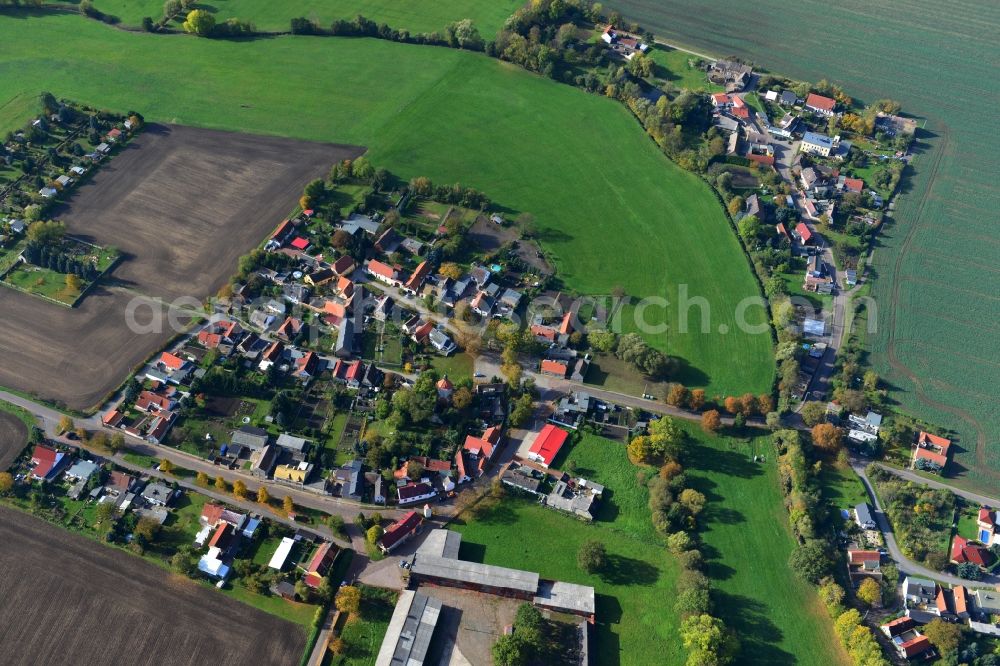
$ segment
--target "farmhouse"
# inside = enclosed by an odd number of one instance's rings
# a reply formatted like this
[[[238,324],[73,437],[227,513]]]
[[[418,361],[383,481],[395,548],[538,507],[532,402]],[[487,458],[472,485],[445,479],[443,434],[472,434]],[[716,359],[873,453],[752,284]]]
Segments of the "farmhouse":
[[[561,379],[565,378],[568,371],[568,362],[564,360],[545,359],[541,361],[540,368],[541,374]]]
[[[949,452],[951,441],[945,438],[921,431],[918,436],[917,442],[914,451],[912,462],[914,468],[940,472],[947,466]]]
[[[872,577],[881,581],[882,575],[880,566],[881,560],[881,554],[877,551],[853,549],[848,549],[848,573],[853,585],[857,587],[865,577]]]
[[[727,93],[741,91],[745,89],[752,76],[752,67],[736,61],[721,60],[713,63],[708,71],[708,78],[713,84],[724,86]]]
[[[388,554],[392,552],[395,548],[404,543],[411,537],[418,532],[419,528],[422,523],[421,515],[415,511],[410,511],[397,521],[388,527],[378,541],[378,546],[383,553]]]
[[[825,116],[833,116],[836,104],[836,100],[813,93],[810,93],[805,100],[805,107],[809,110]]]
[[[365,264],[365,272],[377,280],[391,286],[397,286],[399,283],[399,274],[396,269],[382,262],[372,259]]]

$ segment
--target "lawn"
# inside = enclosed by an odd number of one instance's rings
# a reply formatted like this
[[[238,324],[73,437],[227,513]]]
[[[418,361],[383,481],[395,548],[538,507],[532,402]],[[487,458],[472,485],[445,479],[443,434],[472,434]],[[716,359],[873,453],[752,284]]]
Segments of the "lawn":
[[[335,666],[373,666],[393,613],[398,594],[395,591],[361,585],[362,596],[359,614],[348,618],[340,629],[340,636],[346,644],[347,648],[344,655],[333,657],[325,663]]]
[[[819,477],[823,493],[824,499],[837,509],[849,509],[861,503],[870,503],[868,496],[860,480],[852,469],[839,467],[835,464],[824,463]]]
[[[80,295],[80,290],[69,287],[66,283],[66,275],[49,269],[22,263],[4,277],[4,281],[27,292],[58,301],[67,305],[72,305]]]
[[[700,90],[711,92],[721,88],[709,82],[705,71],[691,66],[690,62],[699,58],[686,52],[659,45],[656,45],[648,52],[658,67],[654,70],[654,79],[667,82],[679,89]]]
[[[787,563],[794,545],[780,489],[774,450],[766,436],[749,440],[709,437],[697,432],[698,442],[688,448],[687,471],[693,487],[705,494],[709,501],[703,520],[704,553],[710,562],[706,572],[713,580],[715,602],[724,620],[736,628],[743,643],[740,664],[814,664],[824,666],[847,662],[832,629],[832,622],[812,588],[792,575]],[[764,455],[766,463],[753,463],[752,455]]]
[[[388,23],[391,27],[417,33],[440,32],[449,23],[470,17],[486,39],[492,38],[505,21],[521,3],[515,0],[297,0],[278,2],[263,0],[219,0],[211,3],[199,3],[197,8],[206,9],[213,13],[219,22],[232,17],[250,21],[261,31],[289,31],[291,18],[304,17],[317,21],[323,28],[329,28],[334,19],[353,19],[360,14],[379,23]],[[118,17],[124,24],[138,26],[145,15],[158,20],[163,15],[163,3],[158,0],[96,0],[95,7],[108,14]]]
[[[142,109],[147,119],[367,145],[370,159],[405,178],[423,174],[442,184],[459,181],[484,191],[505,207],[505,215],[530,210],[539,222],[541,243],[554,259],[565,287],[583,294],[609,294],[617,285],[633,299],[654,296],[677,304],[683,294],[708,301],[706,330],[681,331],[681,311],[700,322],[699,307],[653,305],[644,313],[649,323],[669,326],[644,333],[659,348],[688,361],[678,380],[718,395],[770,389],[773,370],[770,334],[740,332],[736,308],[745,297],[757,295],[757,286],[722,209],[706,184],[664,158],[623,106],[473,53],[371,40],[285,37],[244,43],[123,32],[74,16],[38,16],[18,12],[1,20],[17,24],[0,59],[0,99],[35,93],[42,87],[99,107]],[[746,318],[752,323],[766,318],[762,308],[750,307]],[[201,74],[193,79],[184,63],[199,63]],[[70,65],[82,60],[91,64],[83,71]],[[48,45],[43,57],[34,47],[42,41]],[[636,321],[624,321],[623,330],[636,330]]]
[[[471,379],[474,373],[473,361],[472,357],[467,354],[461,352],[457,352],[447,357],[436,355],[431,358],[431,367],[441,375],[447,374],[451,380],[456,381],[463,379]]]

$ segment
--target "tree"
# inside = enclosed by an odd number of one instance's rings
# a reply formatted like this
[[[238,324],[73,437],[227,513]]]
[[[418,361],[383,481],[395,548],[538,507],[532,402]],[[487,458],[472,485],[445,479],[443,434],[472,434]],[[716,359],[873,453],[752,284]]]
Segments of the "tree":
[[[209,483],[209,479],[208,475],[204,472],[198,472],[195,479],[196,484],[201,487],[207,487]]]
[[[173,472],[174,466],[172,462],[168,459],[165,458],[160,461],[158,468],[160,471],[166,474],[169,474]]]
[[[360,607],[361,595],[360,589],[354,586],[343,586],[337,593],[335,600],[335,606],[340,612],[350,614],[357,613]]]
[[[578,552],[577,558],[577,562],[580,569],[588,573],[592,574],[601,570],[605,567],[607,560],[606,548],[602,542],[591,540],[582,544]]]
[[[693,515],[698,515],[704,508],[706,501],[705,495],[691,488],[686,488],[679,494],[678,501]]]
[[[724,401],[724,406],[727,412],[734,415],[741,412],[742,406],[738,398],[731,396],[727,396]]]
[[[183,29],[187,32],[199,36],[207,36],[211,34],[215,28],[216,21],[213,15],[206,10],[197,9],[189,12],[183,24]]]
[[[463,270],[457,263],[447,262],[441,265],[438,271],[440,275],[455,280],[457,280],[461,278],[463,274]]]
[[[978,565],[973,562],[965,562],[957,565],[957,573],[959,577],[971,580],[979,580],[982,574]]]
[[[690,396],[690,391],[685,387],[678,383],[672,383],[668,390],[666,398],[666,404],[677,407],[683,407],[688,403]]]
[[[701,428],[707,433],[714,433],[718,431],[721,426],[721,420],[720,413],[716,410],[710,410],[703,412],[701,418]]]
[[[671,417],[661,416],[658,420],[652,421],[648,427],[648,434],[650,449],[654,455],[669,458],[677,458],[680,450],[680,445],[683,441],[685,436],[684,432]]]
[[[688,665],[721,666],[732,662],[739,648],[739,643],[734,634],[727,630],[722,620],[706,614],[688,616],[682,623],[680,630],[683,645],[689,652]]]
[[[826,405],[820,402],[808,402],[802,407],[801,414],[804,422],[810,427],[815,426],[825,421],[827,410]]]
[[[190,576],[196,571],[196,563],[194,555],[191,550],[190,546],[183,546],[170,558],[170,567],[174,572]]]
[[[75,425],[73,421],[69,416],[64,415],[59,419],[58,429],[60,434],[71,432],[75,429]]]
[[[494,666],[523,666],[526,662],[525,650],[522,642],[518,636],[514,634],[500,636],[491,648]]]
[[[651,452],[648,436],[641,435],[633,438],[627,446],[627,455],[634,464],[643,464],[649,459]]]
[[[856,594],[857,598],[868,606],[874,606],[881,598],[881,589],[878,583],[873,578],[865,578],[859,587]]]
[[[224,491],[228,491],[228,484],[224,478],[220,475],[215,478],[214,485],[217,490]]]
[[[286,514],[290,514],[293,513],[295,508],[294,501],[290,495],[286,495],[283,500],[283,509]]]
[[[865,389],[869,391],[875,391],[878,387],[880,379],[878,374],[872,370],[865,371],[863,378],[863,384]]]
[[[822,542],[815,540],[810,540],[803,544],[798,546],[794,549],[789,558],[789,566],[799,577],[813,584],[817,584],[823,579],[829,575],[832,565],[826,549]]]
[[[923,633],[934,646],[937,647],[943,656],[949,655],[957,651],[961,644],[962,638],[962,630],[960,625],[947,622],[940,618],[936,618],[922,628]]]
[[[845,594],[844,589],[832,579],[829,578],[822,580],[818,591],[821,599],[832,616],[839,614]]]
[[[332,514],[327,519],[326,523],[328,528],[335,534],[343,534],[345,529],[345,523],[343,517],[338,514]]]
[[[62,240],[65,235],[65,224],[55,221],[36,221],[29,226],[26,233],[27,240],[40,246],[51,245],[58,243]]]
[[[269,503],[270,497],[269,493],[267,489],[263,484],[257,489],[257,502],[261,504],[267,505]]]
[[[690,392],[690,395],[688,401],[688,406],[691,411],[698,411],[702,409],[705,403],[705,393],[704,389],[695,389]]]
[[[111,520],[116,515],[116,506],[111,502],[103,502],[98,504],[95,511],[95,515],[98,523],[102,524]]]
[[[694,546],[694,541],[688,533],[683,531],[680,531],[669,534],[666,540],[668,549],[672,553],[676,555],[688,550]]]
[[[116,454],[125,448],[125,443],[123,434],[119,432],[115,432],[109,440],[108,447],[113,454]]]
[[[744,203],[744,199],[740,196],[734,196],[729,202],[727,208],[731,216],[735,216],[740,213],[743,209]]]
[[[822,423],[813,427],[811,431],[813,443],[815,447],[829,454],[835,454],[840,450],[841,444],[844,433],[842,429],[827,423]]]
[[[78,275],[70,273],[65,276],[65,285],[68,291],[73,292],[79,292],[82,288],[82,281]]]
[[[382,535],[384,529],[379,525],[374,523],[366,532],[366,540],[370,546],[374,546]]]
[[[143,539],[148,544],[154,541],[160,529],[160,524],[154,519],[144,515],[137,523],[133,531],[134,535]]]
[[[7,495],[12,491],[14,484],[13,476],[8,472],[0,472],[0,495]]]
[[[607,330],[597,330],[588,332],[587,340],[591,347],[598,351],[606,353],[613,351],[617,343],[617,337],[615,333]]]
[[[236,480],[233,484],[232,491],[235,496],[240,499],[244,499],[247,495],[247,488],[245,484],[242,480]]]

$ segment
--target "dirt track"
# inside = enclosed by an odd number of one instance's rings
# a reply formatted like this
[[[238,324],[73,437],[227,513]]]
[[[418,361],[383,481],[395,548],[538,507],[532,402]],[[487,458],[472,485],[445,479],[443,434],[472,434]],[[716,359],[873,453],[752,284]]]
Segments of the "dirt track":
[[[177,577],[138,558],[59,529],[40,520],[0,506],[0,597],[5,600],[0,606],[0,649],[10,664],[127,664],[158,666],[273,664],[297,664],[305,644],[304,629],[235,601],[184,578]]]
[[[20,419],[12,414],[0,411],[0,471],[5,471],[16,458],[27,442],[28,436],[28,429]]]
[[[359,155],[363,148],[154,124],[106,164],[53,215],[66,223],[69,233],[95,243],[118,247],[126,257],[109,278],[72,311],[11,290],[0,288],[0,383],[82,411],[93,407],[137,365],[165,343],[174,333],[166,327],[159,333],[134,334],[126,324],[125,309],[137,294],[170,301],[186,295],[199,301],[214,293],[236,270],[239,257],[260,243],[295,204],[305,182],[325,175],[335,161]]]

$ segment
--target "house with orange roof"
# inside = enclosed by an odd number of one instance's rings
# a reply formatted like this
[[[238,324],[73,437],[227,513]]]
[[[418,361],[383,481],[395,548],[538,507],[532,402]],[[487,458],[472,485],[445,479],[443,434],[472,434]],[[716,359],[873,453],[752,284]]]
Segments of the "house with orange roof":
[[[541,360],[540,369],[541,374],[562,379],[565,378],[568,370],[568,361],[549,359]]]
[[[826,116],[832,116],[837,103],[834,99],[813,93],[810,93],[805,100],[805,107],[814,112]]]
[[[417,267],[403,286],[404,291],[414,295],[417,294],[421,286],[431,272],[431,265],[426,261],[422,261]]]
[[[928,656],[933,649],[928,639],[916,629],[917,625],[910,617],[902,617],[881,626],[881,630],[889,639],[900,657],[905,660],[909,660],[919,656]]]
[[[316,549],[306,565],[302,567],[305,574],[302,580],[311,588],[318,588],[336,558],[338,551],[336,547],[330,542],[323,542]]]
[[[941,473],[947,465],[951,441],[945,438],[921,431],[918,436],[912,460],[912,468]]]
[[[456,474],[456,482],[459,484],[472,480],[473,477],[469,474],[467,470],[471,469],[467,460],[465,451],[462,449],[458,449],[455,454]]]
[[[319,369],[320,358],[314,352],[308,351],[295,361],[295,375],[301,379],[307,380],[313,376]]]
[[[289,315],[279,327],[276,332],[276,335],[290,341],[295,338],[302,329],[303,325],[302,321]]]
[[[502,430],[500,426],[491,426],[485,430],[482,436],[478,437],[468,435],[463,445],[463,450],[474,462],[477,477],[481,475],[501,442],[502,436]]]
[[[262,354],[258,366],[261,371],[266,371],[272,366],[280,360],[284,351],[284,347],[282,341],[274,341]]]
[[[365,265],[365,272],[375,279],[391,286],[399,286],[399,274],[398,270],[389,265],[375,259],[371,259]]]
[[[871,577],[881,581],[882,575],[880,566],[881,562],[881,554],[875,550],[864,550],[853,548],[848,550],[848,570],[849,576],[854,587],[858,587],[865,577]]]
[[[187,365],[187,361],[169,352],[164,351],[160,357],[158,363],[170,371],[175,371],[183,369]]]

